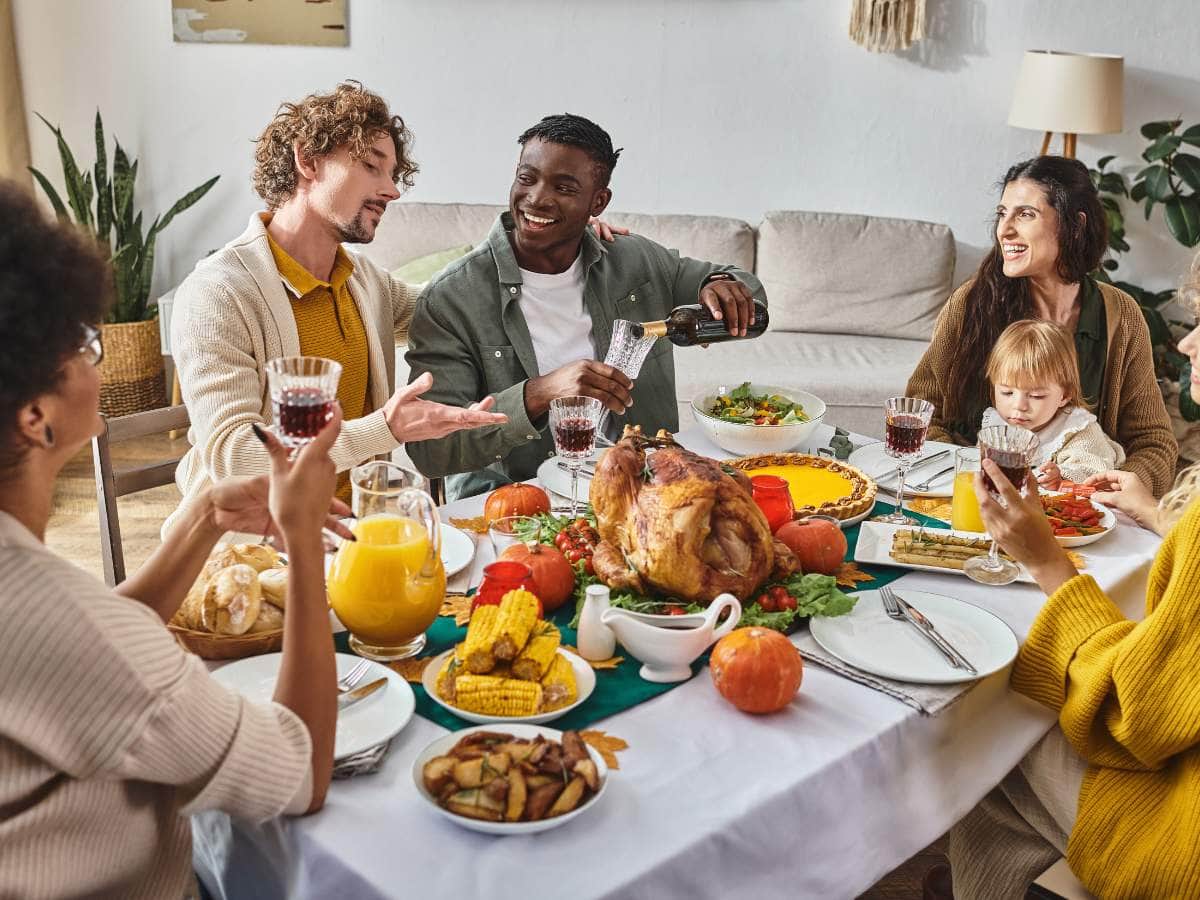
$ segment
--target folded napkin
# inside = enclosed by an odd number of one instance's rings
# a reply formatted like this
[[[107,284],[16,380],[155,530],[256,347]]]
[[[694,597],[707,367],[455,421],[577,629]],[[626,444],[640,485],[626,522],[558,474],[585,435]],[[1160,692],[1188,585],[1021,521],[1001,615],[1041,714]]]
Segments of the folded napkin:
[[[844,677],[885,694],[916,709],[923,715],[937,715],[967,693],[977,684],[978,680],[946,685],[928,685],[897,681],[864,672],[831,655],[818,644],[811,634],[806,631],[792,636],[805,661],[815,663]]]
[[[346,778],[366,774],[372,774],[380,768],[390,746],[391,739],[336,762],[332,774],[334,778]]]

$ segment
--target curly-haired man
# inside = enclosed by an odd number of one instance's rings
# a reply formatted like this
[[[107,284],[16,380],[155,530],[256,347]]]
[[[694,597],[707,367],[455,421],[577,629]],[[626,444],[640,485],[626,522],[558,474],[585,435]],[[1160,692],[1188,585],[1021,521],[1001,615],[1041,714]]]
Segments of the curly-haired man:
[[[766,300],[756,276],[735,267],[689,259],[635,234],[603,247],[588,228],[589,218],[601,215],[612,196],[608,183],[618,156],[606,131],[580,115],[548,115],[517,138],[521,148],[506,211],[499,216],[486,243],[443,271],[425,290],[413,316],[407,357],[414,385],[436,370],[440,384],[428,395],[449,403],[469,403],[482,395],[494,396],[497,410],[508,415],[508,424],[409,444],[406,449],[426,476],[447,476],[448,494],[466,497],[505,482],[529,479],[555,448],[546,422],[550,401],[557,397],[583,395],[599,399],[612,414],[614,430],[625,424],[642,425],[647,432],[678,429],[672,344],[660,340],[643,364],[636,386],[620,371],[604,363],[615,319],[662,320],[678,305],[702,303],[725,321],[729,333],[744,335],[753,318],[752,299]]]
[[[253,184],[268,210],[252,215],[245,232],[201,262],[177,290],[172,340],[183,396],[191,417],[191,447],[177,470],[177,481],[187,500],[213,478],[268,471],[270,460],[251,427],[272,420],[264,365],[274,357],[302,355],[330,358],[342,365],[338,394],[345,421],[330,454],[340,471],[396,448],[403,441],[440,437],[456,430],[506,422],[505,417],[491,412],[491,397],[460,409],[419,399],[434,383],[431,375],[395,390],[394,341],[405,339],[417,292],[341,245],[371,242],[387,204],[399,197],[398,183],[410,187],[417,168],[410,155],[412,137],[400,117],[391,114],[383,98],[350,81],[325,94],[313,94],[296,103],[284,103],[258,140]]]

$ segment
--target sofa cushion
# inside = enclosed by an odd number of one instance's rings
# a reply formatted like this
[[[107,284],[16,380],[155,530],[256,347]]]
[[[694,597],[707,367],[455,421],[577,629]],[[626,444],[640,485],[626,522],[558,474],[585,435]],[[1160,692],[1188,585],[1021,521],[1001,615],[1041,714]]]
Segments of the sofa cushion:
[[[805,390],[823,399],[829,408],[824,422],[873,435],[882,434],[883,404],[887,398],[903,394],[909,377],[928,345],[926,341],[839,334],[814,334],[771,330],[756,340],[731,342],[703,348],[676,348],[674,353],[678,401],[687,406],[695,396],[722,384],[732,387],[748,380]],[[681,417],[681,428],[691,418]]]
[[[486,239],[496,216],[507,207],[482,204],[397,202],[389,205],[378,227],[373,242],[354,248],[385,270],[391,271],[412,260],[462,244],[476,245]],[[749,271],[753,270],[755,258],[755,231],[749,223],[736,219],[712,216],[634,214],[612,212],[604,214],[605,219],[690,257],[714,262],[737,265]]]
[[[769,211],[759,229],[757,273],[767,290],[773,331],[867,335],[924,340],[930,339],[938,312],[950,293],[955,261],[955,245],[950,227],[925,222],[844,214],[791,211]]]
[[[622,226],[663,246],[676,250],[683,256],[716,263],[735,265],[747,271],[754,272],[755,258],[755,231],[749,223],[737,219],[714,216],[663,214],[659,215],[612,212],[605,214],[603,218],[615,225]]]
[[[465,244],[450,248],[420,257],[405,263],[392,271],[392,275],[398,280],[411,284],[422,284],[429,281],[446,266],[470,252],[473,248],[474,244]]]

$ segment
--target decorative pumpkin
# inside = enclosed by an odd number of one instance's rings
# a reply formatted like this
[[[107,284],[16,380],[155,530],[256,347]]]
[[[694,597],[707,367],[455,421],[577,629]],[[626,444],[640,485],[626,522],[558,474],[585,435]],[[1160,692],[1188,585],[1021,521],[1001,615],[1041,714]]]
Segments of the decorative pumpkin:
[[[508,547],[500,555],[500,560],[511,560],[525,564],[533,573],[533,591],[541,600],[547,615],[561,607],[572,594],[575,586],[575,571],[562,553],[553,547],[538,543],[518,543]]]
[[[717,642],[710,656],[710,670],[714,684],[723,697],[744,712],[759,714],[777,711],[788,705],[800,687],[803,668],[801,653],[783,634],[768,628],[752,626],[734,630]]]
[[[833,575],[838,571],[848,551],[847,540],[839,525],[830,519],[821,517],[810,517],[785,524],[773,536],[788,546],[798,558],[803,572]]]
[[[546,491],[535,485],[523,483],[514,483],[499,487],[490,493],[485,502],[484,511],[485,522],[489,525],[497,519],[509,516],[531,516],[541,513],[548,513],[551,508],[550,498]]]

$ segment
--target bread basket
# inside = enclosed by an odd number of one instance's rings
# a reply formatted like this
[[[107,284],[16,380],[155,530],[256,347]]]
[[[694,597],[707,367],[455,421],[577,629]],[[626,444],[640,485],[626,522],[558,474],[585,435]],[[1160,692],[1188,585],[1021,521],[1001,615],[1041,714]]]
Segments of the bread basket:
[[[210,660],[232,660],[279,651],[282,646],[284,633],[283,629],[259,632],[251,632],[241,635],[223,635],[189,629],[181,626],[170,624],[168,628],[182,647],[203,659]]]

